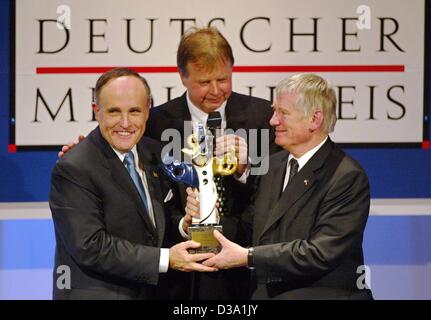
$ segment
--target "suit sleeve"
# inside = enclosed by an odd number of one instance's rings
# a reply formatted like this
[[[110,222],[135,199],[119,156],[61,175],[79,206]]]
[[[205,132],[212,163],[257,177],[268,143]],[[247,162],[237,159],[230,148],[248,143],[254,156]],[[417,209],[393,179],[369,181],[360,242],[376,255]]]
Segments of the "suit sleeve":
[[[79,169],[69,163],[61,161],[53,169],[49,202],[56,231],[60,237],[67,251],[80,267],[102,275],[155,285],[158,281],[160,252],[159,248],[136,244],[117,237],[109,233],[104,222],[103,203],[99,196],[96,187],[92,185],[90,176],[81,168]]]
[[[363,232],[368,218],[370,199],[368,179],[362,169],[356,167],[352,170],[351,165],[344,163],[338,169],[331,180],[329,190],[315,213],[316,219],[308,239],[298,239],[291,241],[255,247],[255,262],[258,279],[271,278],[287,281],[305,277],[322,276],[335,268],[354,250],[362,245]]]

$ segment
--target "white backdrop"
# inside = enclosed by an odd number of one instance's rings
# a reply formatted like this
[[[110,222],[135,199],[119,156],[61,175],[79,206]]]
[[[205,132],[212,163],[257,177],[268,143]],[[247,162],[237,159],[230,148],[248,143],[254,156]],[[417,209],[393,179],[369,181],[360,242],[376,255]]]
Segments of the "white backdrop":
[[[403,0],[357,1],[333,0],[321,1],[269,0],[221,0],[217,1],[197,0],[148,0],[144,1],[86,0],[65,1],[61,0],[16,0],[15,49],[15,143],[18,147],[60,145],[77,137],[79,133],[86,134],[95,127],[91,112],[92,89],[100,73],[108,67],[117,66],[137,67],[149,81],[157,105],[182,94],[184,90],[176,70],[176,50],[182,31],[192,25],[203,26],[210,24],[219,28],[232,45],[235,57],[234,91],[271,99],[271,90],[281,79],[301,71],[315,72],[325,76],[336,87],[339,99],[338,122],[333,137],[334,141],[348,143],[420,143],[423,137],[424,83],[424,0],[407,1]],[[54,21],[63,21],[67,29],[59,25]]]

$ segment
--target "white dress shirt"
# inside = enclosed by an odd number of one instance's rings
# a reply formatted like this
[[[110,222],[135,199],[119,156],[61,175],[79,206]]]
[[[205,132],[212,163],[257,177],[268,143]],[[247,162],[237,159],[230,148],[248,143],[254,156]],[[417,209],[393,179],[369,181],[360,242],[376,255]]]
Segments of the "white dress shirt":
[[[207,121],[208,117],[208,113],[205,112],[201,110],[193,104],[189,97],[188,92],[186,96],[187,98],[187,103],[189,111],[191,115],[191,119],[193,123],[200,122],[205,125]],[[227,102],[228,101],[224,101],[222,105],[217,109],[213,112],[219,111],[222,119],[221,128],[223,131],[226,127],[226,123],[225,110]]]

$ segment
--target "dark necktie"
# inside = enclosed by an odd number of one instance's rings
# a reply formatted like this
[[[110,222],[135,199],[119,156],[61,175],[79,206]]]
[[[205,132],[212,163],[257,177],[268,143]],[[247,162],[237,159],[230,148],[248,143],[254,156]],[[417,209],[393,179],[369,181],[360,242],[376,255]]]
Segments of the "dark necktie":
[[[148,214],[148,208],[147,197],[146,197],[142,181],[136,169],[135,164],[134,156],[131,150],[126,155],[123,162],[125,164],[128,171],[132,179],[141,198],[144,204],[146,210]]]
[[[223,177],[218,175],[214,177],[214,181],[216,186],[218,197],[218,198],[219,205],[218,210],[221,218],[224,215],[226,207],[226,195],[224,181]]]
[[[226,207],[226,195],[225,182],[224,177],[218,175],[213,178],[215,183],[218,197],[218,202],[219,204],[218,211],[220,215],[220,219],[225,213]],[[220,112],[213,112],[208,115],[206,126],[211,132],[213,136],[213,149],[215,146],[215,141],[217,136],[217,130],[221,128],[222,118]]]
[[[294,175],[298,172],[299,166],[299,165],[296,159],[292,158],[290,161],[290,169],[288,183],[290,183]]]
[[[294,175],[298,172],[299,166],[297,160],[296,160],[293,158],[289,161],[290,165],[289,177],[287,181],[287,183],[286,180],[284,180],[281,192],[280,193],[280,198],[287,186],[291,181],[292,180]]]

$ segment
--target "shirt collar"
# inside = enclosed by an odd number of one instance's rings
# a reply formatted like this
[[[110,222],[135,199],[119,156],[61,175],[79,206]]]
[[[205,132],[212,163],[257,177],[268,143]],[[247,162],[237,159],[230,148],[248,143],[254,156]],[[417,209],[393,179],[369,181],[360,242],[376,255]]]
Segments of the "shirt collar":
[[[119,151],[112,146],[111,147],[115,153],[119,158],[122,163],[124,162],[124,159],[127,153],[123,153]],[[135,162],[135,166],[136,168],[138,158],[137,149],[136,145],[135,144],[131,150],[134,156]]]
[[[305,165],[313,156],[323,145],[327,140],[328,139],[328,135],[321,143],[312,149],[307,152],[299,158],[297,159],[291,154],[289,156],[288,160],[288,164],[289,164],[291,159],[293,158],[297,160],[298,161],[298,171],[302,169],[301,168],[305,166]]]
[[[208,113],[207,113],[203,111],[193,104],[189,97],[188,93],[188,91],[186,95],[188,108],[192,118],[193,123],[194,122],[200,122],[204,124],[206,124],[208,117]],[[221,117],[224,122],[225,116],[225,110],[227,102],[227,100],[223,102],[223,103],[219,108],[214,111],[216,111],[220,112]]]

